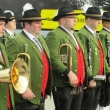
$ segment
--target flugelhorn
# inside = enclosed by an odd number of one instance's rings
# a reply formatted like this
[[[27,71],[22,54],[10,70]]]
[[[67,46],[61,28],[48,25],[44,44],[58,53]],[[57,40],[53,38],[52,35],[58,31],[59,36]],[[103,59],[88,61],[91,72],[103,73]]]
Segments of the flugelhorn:
[[[12,67],[4,70],[0,70],[0,82],[5,83],[3,82],[8,83],[12,83],[13,86],[16,92],[18,92],[20,94],[24,93],[27,88],[29,85],[30,69],[30,56],[26,53],[27,49],[27,45],[26,43],[25,49],[25,53],[22,53],[18,54],[16,59],[12,65]]]
[[[72,70],[72,49],[71,45],[70,45],[67,43],[63,44],[62,44],[59,49],[59,57],[61,62],[68,67],[69,67],[70,70]],[[63,51],[64,46],[66,49],[66,53],[62,53],[61,51]]]

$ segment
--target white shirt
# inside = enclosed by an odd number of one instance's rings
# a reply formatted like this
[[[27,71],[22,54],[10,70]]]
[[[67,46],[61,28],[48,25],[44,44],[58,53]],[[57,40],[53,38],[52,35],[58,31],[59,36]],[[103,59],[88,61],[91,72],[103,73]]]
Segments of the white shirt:
[[[85,25],[88,30],[95,36],[96,36],[96,31],[94,31],[86,25]]]
[[[10,30],[6,29],[7,33],[13,38],[14,36],[14,32],[13,34]]]

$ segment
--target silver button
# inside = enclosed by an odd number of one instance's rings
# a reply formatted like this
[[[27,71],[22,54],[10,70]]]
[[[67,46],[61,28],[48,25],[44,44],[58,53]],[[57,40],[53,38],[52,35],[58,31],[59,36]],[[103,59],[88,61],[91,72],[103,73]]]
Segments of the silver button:
[[[7,98],[7,96],[4,96],[4,98]]]

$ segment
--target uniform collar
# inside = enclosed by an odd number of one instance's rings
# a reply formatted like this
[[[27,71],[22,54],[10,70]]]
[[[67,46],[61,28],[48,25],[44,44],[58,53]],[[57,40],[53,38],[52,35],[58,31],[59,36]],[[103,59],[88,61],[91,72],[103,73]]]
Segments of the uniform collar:
[[[108,31],[109,33],[110,31],[108,28],[104,27],[104,29]]]
[[[36,37],[34,36],[24,29],[23,30],[25,34],[26,34],[29,39],[35,43],[36,43],[34,39]]]
[[[73,31],[71,31],[71,32],[67,30],[67,29],[60,25],[61,28],[65,31],[70,34],[73,34]]]
[[[11,36],[13,37],[14,36],[13,32],[9,31],[11,30],[6,29],[5,31]]]
[[[84,26],[95,36],[96,35],[96,31],[94,31],[86,25]]]

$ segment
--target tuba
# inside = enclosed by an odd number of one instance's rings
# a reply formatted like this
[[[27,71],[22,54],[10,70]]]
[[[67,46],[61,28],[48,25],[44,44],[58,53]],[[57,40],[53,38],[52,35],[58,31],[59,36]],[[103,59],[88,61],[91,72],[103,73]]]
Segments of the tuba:
[[[68,67],[69,67],[70,70],[72,70],[72,49],[71,45],[70,45],[67,43],[63,44],[62,44],[59,49],[59,57],[61,62]],[[61,49],[62,51],[63,47],[66,47],[66,54],[64,53],[65,54],[62,53],[61,55]]]
[[[18,54],[16,59],[12,65],[12,66],[13,67],[2,70],[0,70],[0,82],[3,83],[12,83],[13,86],[16,92],[18,92],[20,94],[24,93],[26,89],[29,85],[29,80],[30,76],[29,71],[30,73],[30,56],[26,53],[27,51],[27,44],[24,45],[26,45],[25,48],[25,53],[22,53]]]

